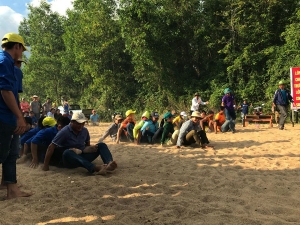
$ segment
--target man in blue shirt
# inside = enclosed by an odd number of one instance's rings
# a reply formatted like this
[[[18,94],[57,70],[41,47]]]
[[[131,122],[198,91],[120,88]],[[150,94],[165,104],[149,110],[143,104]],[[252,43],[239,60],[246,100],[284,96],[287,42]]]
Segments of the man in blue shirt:
[[[67,117],[61,117],[57,120],[57,124],[52,127],[47,128],[39,131],[33,138],[31,141],[31,145],[32,161],[30,165],[31,168],[36,168],[39,162],[40,161],[44,162],[44,158],[47,148],[51,143],[53,139],[59,131],[70,123],[70,119]]]
[[[279,129],[282,130],[284,129],[284,124],[287,117],[288,109],[289,102],[294,102],[292,97],[288,91],[284,89],[286,88],[285,87],[286,81],[285,83],[282,79],[279,83],[279,89],[276,90],[273,100],[273,109],[276,108],[276,110],[280,113],[279,124]]]
[[[44,163],[43,170],[45,171],[49,170],[49,163],[52,156],[59,146],[59,149],[65,149],[62,156],[63,165],[68,168],[72,168],[81,167],[85,168],[91,173],[97,172],[103,175],[117,168],[117,164],[113,159],[111,154],[106,144],[104,143],[99,143],[93,146],[90,145],[90,136],[88,130],[84,126],[86,119],[83,113],[75,112],[73,116],[69,125],[64,127],[61,131],[59,131],[48,147],[45,158]],[[104,163],[104,165],[97,165],[91,164],[99,155]]]
[[[90,116],[91,125],[95,126],[99,125],[99,116],[94,109],[93,111],[92,109],[92,114]]]
[[[1,46],[3,50],[0,51],[0,91],[1,89],[0,99],[0,163],[2,163],[3,177],[4,182],[7,186],[7,198],[9,199],[19,197],[26,197],[32,195],[21,191],[17,185],[16,172],[16,158],[14,152],[10,151],[12,136],[14,134],[21,134],[25,132],[26,127],[26,123],[17,103],[18,95],[18,83],[15,71],[14,62],[21,58],[23,53],[26,49],[24,41],[20,35],[13,33],[8,33],[3,37]]]

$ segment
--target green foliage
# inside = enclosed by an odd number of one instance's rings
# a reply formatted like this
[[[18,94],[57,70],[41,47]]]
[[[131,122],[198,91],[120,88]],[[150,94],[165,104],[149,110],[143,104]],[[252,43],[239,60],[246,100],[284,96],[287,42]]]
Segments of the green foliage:
[[[20,33],[31,47],[31,55],[24,69],[24,88],[27,95],[38,94],[43,98],[50,96],[57,101],[63,96],[85,108],[94,108],[109,116],[113,111],[125,111],[131,108],[142,112],[146,109],[164,112],[168,110],[189,111],[194,92],[200,92],[202,100],[211,102],[208,107],[217,110],[220,105],[224,88],[229,87],[233,90],[239,105],[245,97],[255,106],[265,103],[268,108],[279,79],[289,80],[289,68],[300,65],[299,43],[300,14],[298,0],[275,0],[269,1],[213,0],[207,1],[189,0],[122,0],[118,2],[111,0],[106,1],[94,0],[74,0],[74,9],[68,11],[66,18],[52,12],[48,3],[43,1],[40,7],[29,6],[28,19],[24,19],[19,28]]]

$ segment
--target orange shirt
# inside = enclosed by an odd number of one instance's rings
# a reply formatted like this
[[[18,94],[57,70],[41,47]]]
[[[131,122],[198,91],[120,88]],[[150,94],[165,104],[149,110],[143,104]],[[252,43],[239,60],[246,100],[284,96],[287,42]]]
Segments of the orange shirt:
[[[127,117],[122,123],[121,126],[124,130],[126,128],[128,124],[133,122],[135,125],[136,121],[132,120],[132,119]]]
[[[224,113],[220,114],[221,113],[217,113],[215,117],[215,120],[219,120],[217,121],[221,124],[223,124],[226,120]]]

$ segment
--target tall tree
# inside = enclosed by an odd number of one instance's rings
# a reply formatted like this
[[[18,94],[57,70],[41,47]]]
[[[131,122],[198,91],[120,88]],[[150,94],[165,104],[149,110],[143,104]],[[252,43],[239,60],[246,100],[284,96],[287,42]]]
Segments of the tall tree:
[[[62,92],[67,87],[61,83],[62,78],[61,67],[61,58],[63,57],[64,49],[64,44],[62,38],[62,34],[64,33],[63,26],[64,18],[51,11],[49,4],[44,1],[42,1],[39,7],[28,6],[29,11],[28,18],[25,18],[21,23],[19,27],[19,33],[24,37],[26,42],[30,47],[30,56],[27,64],[24,70],[24,89],[27,94],[37,94],[43,98],[50,97],[58,101]]]

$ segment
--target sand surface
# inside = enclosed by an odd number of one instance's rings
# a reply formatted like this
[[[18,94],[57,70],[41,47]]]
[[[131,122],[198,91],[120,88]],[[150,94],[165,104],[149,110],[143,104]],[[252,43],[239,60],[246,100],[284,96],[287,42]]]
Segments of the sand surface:
[[[17,166],[18,183],[22,185],[22,190],[29,190],[35,193],[32,197],[9,200],[3,200],[7,191],[1,190],[1,209],[0,224],[36,224],[40,225],[53,224],[63,225],[68,224],[111,224],[115,225],[148,224],[239,224],[300,224],[300,155],[299,151],[300,139],[300,125],[292,126],[288,123],[284,131],[262,125],[253,125],[243,128],[238,124],[236,134],[207,133],[208,137],[217,150],[206,152],[199,148],[190,148],[176,149],[172,147],[162,147],[155,145],[113,144],[109,138],[105,140],[118,164],[118,169],[112,174],[106,176],[89,175],[84,168],[68,169],[50,167],[50,171],[44,172],[41,168],[33,169],[28,167],[29,163]],[[94,144],[109,125],[104,123],[97,127],[88,126],[91,136],[91,143]],[[101,164],[102,160],[98,158],[94,162]]]

